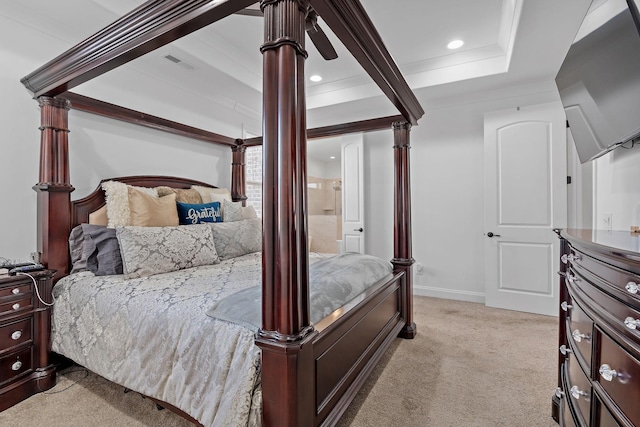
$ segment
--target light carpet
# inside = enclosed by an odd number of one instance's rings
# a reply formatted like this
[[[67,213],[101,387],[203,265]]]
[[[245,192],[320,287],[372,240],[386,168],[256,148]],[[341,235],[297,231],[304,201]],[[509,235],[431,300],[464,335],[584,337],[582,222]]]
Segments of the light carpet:
[[[551,397],[556,386],[557,368],[557,336],[558,326],[556,318],[485,307],[481,304],[423,297],[414,297],[414,315],[419,334],[412,340],[397,339],[381,361],[347,410],[338,427],[400,426],[407,427],[550,427],[558,425],[551,419]],[[49,391],[36,395],[0,413],[0,426],[19,426],[24,427],[115,426],[192,427],[190,423],[167,410],[157,410],[154,403],[133,392],[123,393],[124,388],[75,366],[59,374],[57,385]]]

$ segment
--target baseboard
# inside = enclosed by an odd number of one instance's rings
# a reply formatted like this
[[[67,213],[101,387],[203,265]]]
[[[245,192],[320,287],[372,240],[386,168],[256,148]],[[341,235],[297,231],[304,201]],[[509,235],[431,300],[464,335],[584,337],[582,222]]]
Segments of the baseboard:
[[[414,284],[413,289],[414,295],[424,296],[447,299],[481,303],[485,304],[485,293],[471,291],[457,290]]]

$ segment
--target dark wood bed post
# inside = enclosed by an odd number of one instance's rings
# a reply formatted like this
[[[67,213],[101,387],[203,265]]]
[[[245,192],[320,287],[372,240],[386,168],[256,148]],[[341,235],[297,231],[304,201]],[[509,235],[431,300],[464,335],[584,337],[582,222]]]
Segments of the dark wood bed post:
[[[75,188],[70,184],[69,169],[68,138],[68,110],[72,107],[68,100],[42,96],[38,100],[41,111],[41,137],[40,152],[39,181],[33,188],[37,193],[37,249],[40,255],[40,262],[49,268],[57,270],[54,280],[66,275],[68,271],[68,238],[70,230],[70,194]]]
[[[307,54],[304,47],[305,35],[305,22],[309,7],[308,0],[261,0],[261,7],[264,14],[263,75],[263,187],[262,327],[255,341],[262,351],[263,422],[264,426],[293,427],[306,427],[314,424],[314,365],[312,339],[318,334],[310,323],[308,273],[306,161],[306,114],[304,64]]]
[[[231,188],[231,195],[234,202],[241,201],[243,206],[246,206],[246,202],[247,198],[246,193],[245,155],[246,151],[246,147],[242,139],[236,139],[236,145],[231,147],[232,153],[232,165]]]
[[[394,156],[395,174],[394,197],[394,257],[391,261],[396,272],[405,271],[405,288],[402,294],[402,314],[406,323],[400,334],[401,338],[413,339],[418,331],[413,320],[413,285],[412,266],[415,261],[412,256],[411,213],[410,168],[410,134],[411,124],[407,122],[393,122],[394,138]]]

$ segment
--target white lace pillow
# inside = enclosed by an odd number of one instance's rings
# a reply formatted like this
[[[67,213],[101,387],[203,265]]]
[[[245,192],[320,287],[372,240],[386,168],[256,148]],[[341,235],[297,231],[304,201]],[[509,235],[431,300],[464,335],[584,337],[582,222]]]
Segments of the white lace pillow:
[[[152,188],[138,187],[130,186],[121,182],[115,181],[107,181],[102,183],[102,187],[105,192],[105,198],[107,209],[108,227],[113,228],[120,226],[126,226],[131,224],[131,216],[129,202],[128,188],[131,187],[158,198],[158,192]]]
[[[206,224],[195,224],[197,225],[162,227],[151,227],[133,226],[116,228],[117,238],[120,246],[125,278],[134,278],[169,272],[197,266],[214,264],[219,262],[218,256],[214,242],[211,228]]]
[[[223,199],[222,202],[222,210],[223,222],[228,222],[239,221],[243,219],[242,210],[242,202],[233,202],[229,200]]]

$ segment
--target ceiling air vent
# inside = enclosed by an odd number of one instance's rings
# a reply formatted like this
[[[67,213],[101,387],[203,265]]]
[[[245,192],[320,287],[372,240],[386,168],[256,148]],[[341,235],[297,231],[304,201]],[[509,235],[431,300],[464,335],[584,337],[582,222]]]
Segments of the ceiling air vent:
[[[188,70],[192,70],[196,68],[195,67],[183,61],[175,56],[170,54],[165,54],[167,55],[162,56],[169,61],[170,61]]]

